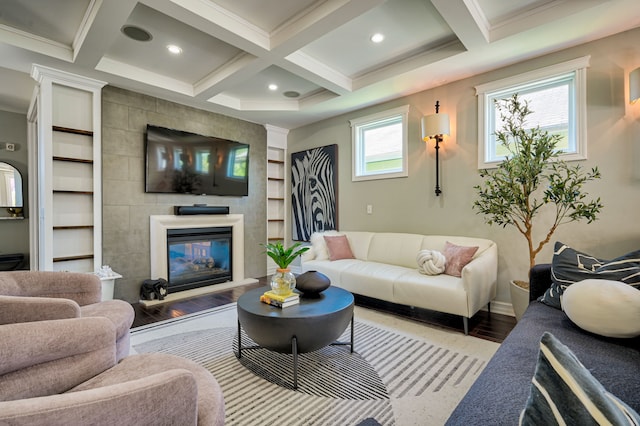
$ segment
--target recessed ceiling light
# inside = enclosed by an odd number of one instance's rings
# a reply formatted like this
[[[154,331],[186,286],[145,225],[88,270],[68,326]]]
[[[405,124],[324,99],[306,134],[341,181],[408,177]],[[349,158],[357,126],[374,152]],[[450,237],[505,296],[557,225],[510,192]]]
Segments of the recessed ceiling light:
[[[300,96],[300,93],[296,91],[286,91],[282,94],[286,97],[291,98],[296,98]]]
[[[134,40],[144,42],[149,41],[153,38],[151,34],[146,30],[140,27],[132,25],[124,25],[121,29],[122,33],[129,38]]]
[[[376,33],[371,36],[370,40],[375,43],[379,43],[383,41],[385,37],[384,36],[384,35],[380,33]]]
[[[171,44],[166,46],[168,51],[173,54],[177,55],[182,53],[182,48],[176,45]]]
[[[269,84],[268,88],[270,89],[268,90],[274,91],[278,89],[278,86],[275,84]]]

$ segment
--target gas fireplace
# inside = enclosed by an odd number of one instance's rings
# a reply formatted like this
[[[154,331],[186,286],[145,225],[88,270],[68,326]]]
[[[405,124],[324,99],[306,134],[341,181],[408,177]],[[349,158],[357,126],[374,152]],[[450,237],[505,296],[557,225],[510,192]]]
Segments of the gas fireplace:
[[[213,214],[209,215],[154,215],[150,217],[150,274],[152,279],[165,278],[169,283],[169,294],[166,300],[173,300],[180,295],[188,295],[194,292],[198,294],[216,289],[225,289],[258,281],[244,276],[244,223],[242,214]]]
[[[232,227],[210,227],[202,228],[167,229],[167,254],[169,293],[179,291],[211,285],[232,280],[231,266],[232,262]]]

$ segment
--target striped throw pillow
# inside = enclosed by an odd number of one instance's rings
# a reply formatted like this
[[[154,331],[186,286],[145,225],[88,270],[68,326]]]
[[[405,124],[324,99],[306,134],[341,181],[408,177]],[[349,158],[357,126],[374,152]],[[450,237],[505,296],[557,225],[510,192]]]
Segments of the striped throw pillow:
[[[539,356],[528,399],[525,407],[520,416],[520,424],[525,426],[552,425],[636,425],[640,425],[640,416],[633,409],[605,390],[570,350],[550,333],[546,332],[541,339]]]
[[[538,300],[550,306],[561,309],[561,298],[566,288],[570,285],[586,279],[600,279],[618,281],[640,288],[640,250],[631,252],[612,260],[603,260],[576,250],[561,242],[555,242],[551,275],[552,281],[551,286]]]

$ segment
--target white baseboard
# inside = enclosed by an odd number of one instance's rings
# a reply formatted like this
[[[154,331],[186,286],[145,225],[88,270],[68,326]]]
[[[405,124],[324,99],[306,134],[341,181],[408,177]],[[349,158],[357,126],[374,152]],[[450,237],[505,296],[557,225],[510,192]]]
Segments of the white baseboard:
[[[497,301],[493,300],[490,307],[492,313],[494,313],[516,317],[512,306],[510,303]],[[481,310],[487,310],[486,307]]]

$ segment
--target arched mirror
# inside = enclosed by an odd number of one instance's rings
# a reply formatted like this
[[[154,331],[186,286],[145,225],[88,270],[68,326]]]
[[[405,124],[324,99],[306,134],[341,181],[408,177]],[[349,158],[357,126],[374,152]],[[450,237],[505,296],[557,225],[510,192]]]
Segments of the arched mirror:
[[[7,208],[22,208],[23,206],[22,180],[21,173],[14,167],[10,164],[4,162],[0,162],[0,207]]]

